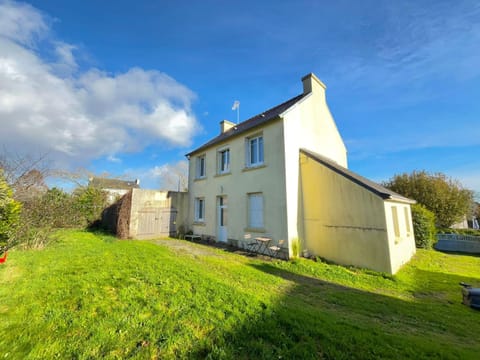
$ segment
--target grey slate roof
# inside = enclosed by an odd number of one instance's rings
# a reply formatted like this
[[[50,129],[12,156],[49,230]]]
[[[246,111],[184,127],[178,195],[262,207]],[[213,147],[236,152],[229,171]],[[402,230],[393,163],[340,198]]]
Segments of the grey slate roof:
[[[325,166],[335,172],[360,186],[380,197],[385,200],[391,200],[411,204],[417,203],[416,201],[405,197],[376,183],[353,172],[333,161],[325,157],[311,151],[305,149],[301,149],[300,152],[304,154]]]
[[[89,185],[97,188],[104,189],[109,189],[128,190],[134,188],[139,188],[139,184],[135,180],[131,181],[115,179],[99,178],[94,177],[89,181]]]
[[[281,114],[294,105],[304,97],[307,95],[301,94],[287,101],[253,117],[243,122],[242,122],[204,144],[187,154],[185,155],[188,156],[197,153],[207,148],[223,141],[241,134],[258,126],[262,125],[275,119]]]

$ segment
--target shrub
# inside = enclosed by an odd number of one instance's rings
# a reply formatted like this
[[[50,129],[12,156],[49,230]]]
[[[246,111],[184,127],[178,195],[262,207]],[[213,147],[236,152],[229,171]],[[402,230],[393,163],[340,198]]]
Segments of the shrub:
[[[41,249],[45,247],[49,242],[51,238],[52,228],[50,227],[38,227],[34,226],[31,222],[22,219],[21,225],[16,232],[13,244],[21,248],[26,249]]]
[[[414,171],[413,173],[396,175],[390,180],[383,185],[388,188],[404,196],[414,199],[435,214],[437,226],[442,227],[449,227],[463,219],[466,215],[470,215],[473,205],[473,192],[465,188],[457,181],[448,177],[443,173],[430,174],[425,171]]]
[[[13,199],[13,193],[11,189],[8,185],[3,175],[3,170],[0,168],[0,253],[9,246],[19,222],[20,218],[21,204]]]
[[[472,229],[463,229],[443,228],[439,228],[441,229],[437,229],[437,233],[444,234],[454,234],[467,235],[480,236],[480,230]]]
[[[80,187],[75,190],[73,194],[69,194],[58,188],[53,188],[42,194],[30,197],[24,201],[20,218],[20,225],[10,245],[16,245],[26,248],[42,248],[49,242],[51,231],[56,228],[77,227],[85,228],[94,224],[100,220],[102,211],[106,206],[106,193],[99,189],[88,187]]]
[[[420,204],[415,204],[411,206],[412,214],[412,219],[415,237],[415,242],[417,247],[420,248],[431,249],[433,245],[436,240],[435,217],[434,213],[430,211]]]
[[[108,205],[107,193],[100,189],[90,186],[86,187],[82,187],[78,188],[74,191],[73,198],[73,208],[77,211],[78,215],[84,222],[83,226],[90,226],[100,219],[103,211]]]
[[[293,238],[292,241],[292,254],[293,258],[298,258],[299,256],[300,249],[298,248],[300,247],[299,240],[298,238]]]

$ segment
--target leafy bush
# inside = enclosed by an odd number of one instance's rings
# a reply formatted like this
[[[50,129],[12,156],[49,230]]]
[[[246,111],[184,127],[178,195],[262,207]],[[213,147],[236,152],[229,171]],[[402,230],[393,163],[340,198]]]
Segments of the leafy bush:
[[[415,204],[411,206],[413,227],[414,229],[416,247],[420,248],[431,249],[433,245],[436,240],[435,217],[434,213],[430,211],[420,204]]]
[[[73,207],[79,217],[79,220],[83,222],[82,226],[90,226],[100,219],[103,211],[108,205],[107,193],[100,189],[90,186],[86,187],[80,187],[75,190],[73,196]]]
[[[414,199],[435,214],[437,226],[442,227],[449,227],[458,222],[471,213],[473,208],[473,191],[464,188],[458,181],[449,178],[443,173],[430,174],[424,171],[414,171],[414,173],[397,175],[382,185],[404,196]]]
[[[14,245],[24,249],[42,249],[49,243],[53,229],[50,227],[37,227],[31,222],[22,220],[21,225],[18,229],[15,235],[12,245]]]
[[[101,218],[101,214],[103,210],[107,205],[106,201],[107,197],[105,192],[99,189],[88,187],[82,187],[75,190],[73,194],[69,194],[58,188],[53,188],[40,195],[35,196],[24,201],[20,219],[21,225],[16,233],[12,244],[18,245],[27,248],[42,248],[48,243],[51,231],[56,228],[64,228],[77,227],[84,228],[90,226]]]
[[[8,185],[3,175],[3,170],[0,168],[0,253],[8,247],[19,223],[20,218],[21,204],[13,199],[13,193],[11,189]]]
[[[480,236],[480,230],[472,229],[461,229],[443,228],[439,228],[441,229],[437,229],[437,233],[444,234],[454,234],[467,235]]]

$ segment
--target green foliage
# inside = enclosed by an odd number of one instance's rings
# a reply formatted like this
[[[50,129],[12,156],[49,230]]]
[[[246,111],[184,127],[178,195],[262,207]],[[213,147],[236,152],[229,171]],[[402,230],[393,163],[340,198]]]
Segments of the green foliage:
[[[92,225],[96,221],[101,219],[101,215],[103,210],[108,206],[107,197],[107,193],[104,191],[95,187],[88,186],[86,187],[80,187],[75,190],[73,196],[73,207],[77,212],[81,219],[82,219],[86,222],[85,225],[88,226]]]
[[[438,227],[449,227],[462,220],[466,216],[470,215],[473,207],[473,192],[465,188],[457,181],[449,178],[442,173],[430,174],[424,171],[414,171],[414,173],[397,175],[382,185],[404,196],[415,200],[434,213]]]
[[[292,238],[292,252],[293,258],[298,258],[299,256],[300,249],[298,248],[300,247],[299,240],[298,238],[294,238],[293,240]]]
[[[21,207],[21,204],[13,199],[13,193],[11,189],[8,185],[3,175],[3,170],[0,168],[0,255],[2,250],[8,247],[11,240],[19,223]]]
[[[479,286],[480,257],[447,254],[419,249],[414,259],[395,276],[385,277],[375,272],[326,264],[300,258],[294,261],[263,261],[184,241],[164,240],[158,245],[145,241],[118,241],[114,238],[82,231],[63,230],[56,233],[57,241],[42,251],[12,251],[8,262],[0,267],[0,296],[1,301],[0,344],[3,357],[9,359],[218,359],[476,359],[480,350],[480,343],[474,339],[480,332],[480,323],[474,311],[461,304],[460,280]]]
[[[19,245],[25,248],[42,248],[49,243],[49,235],[53,229],[58,228],[79,227],[83,228],[91,225],[96,221],[100,219],[103,209],[107,206],[106,199],[106,193],[98,189],[89,187],[82,187],[75,190],[74,194],[69,194],[58,188],[53,188],[42,194],[24,201],[21,216],[21,224],[16,233],[12,244]]]
[[[414,230],[415,240],[416,245],[418,248],[431,249],[436,240],[435,214],[427,209],[421,204],[414,204],[411,206],[412,216],[412,221]]]
[[[480,236],[480,230],[472,229],[461,229],[443,228],[439,228],[441,229],[437,229],[437,233],[442,234],[456,234],[465,235]]]

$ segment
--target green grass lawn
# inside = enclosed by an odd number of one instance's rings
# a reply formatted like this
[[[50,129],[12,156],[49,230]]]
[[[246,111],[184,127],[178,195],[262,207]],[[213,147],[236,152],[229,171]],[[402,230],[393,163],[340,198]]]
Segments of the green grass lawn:
[[[419,251],[414,259],[395,276],[391,276],[301,259],[290,262],[255,259],[213,248],[178,240],[146,241],[122,241],[108,236],[72,230],[56,233],[57,241],[43,250],[11,251],[7,262],[0,266],[0,359],[125,359],[185,358],[268,359],[370,359],[374,358],[397,359],[478,359],[480,355],[480,313],[461,304],[460,280],[480,285],[480,257],[446,254],[433,251]]]

